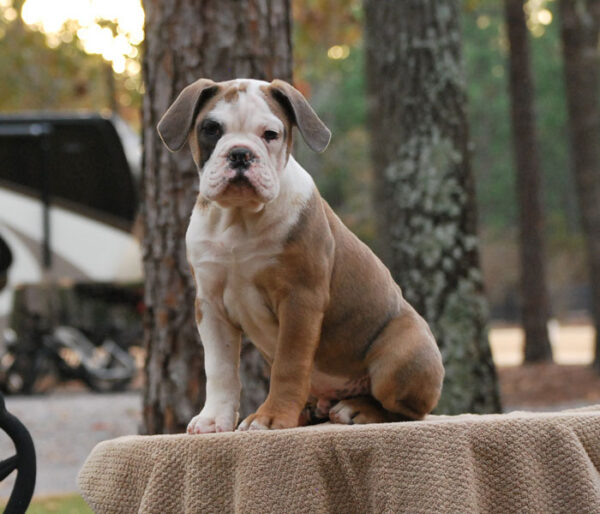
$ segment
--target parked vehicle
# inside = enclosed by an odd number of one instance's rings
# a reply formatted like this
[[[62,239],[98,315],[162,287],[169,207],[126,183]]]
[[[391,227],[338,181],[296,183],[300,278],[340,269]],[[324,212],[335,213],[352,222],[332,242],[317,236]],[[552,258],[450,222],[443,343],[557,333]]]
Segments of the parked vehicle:
[[[97,114],[35,114],[0,116],[0,237],[12,252],[12,263],[8,271],[6,287],[0,291],[0,329],[6,326],[12,309],[15,289],[21,284],[52,283],[68,280],[73,281],[133,282],[141,280],[141,261],[139,243],[132,233],[137,215],[137,188],[141,152],[139,138],[123,121],[115,117],[106,118]]]
[[[121,284],[142,283],[140,244],[134,235],[137,215],[137,192],[141,151],[139,138],[120,118],[89,114],[32,114],[0,116],[0,241],[0,251],[12,257],[1,279],[4,286],[0,291],[0,387],[9,392],[31,392],[43,376],[54,376],[60,379],[79,378],[94,389],[117,389],[127,384],[133,375],[132,358],[121,344],[124,333],[139,330],[139,324],[114,326],[111,334],[102,334],[101,323],[81,323],[80,313],[63,305],[55,291],[66,284],[99,283]],[[16,309],[18,294],[24,286],[36,288],[35,301],[22,302]]]

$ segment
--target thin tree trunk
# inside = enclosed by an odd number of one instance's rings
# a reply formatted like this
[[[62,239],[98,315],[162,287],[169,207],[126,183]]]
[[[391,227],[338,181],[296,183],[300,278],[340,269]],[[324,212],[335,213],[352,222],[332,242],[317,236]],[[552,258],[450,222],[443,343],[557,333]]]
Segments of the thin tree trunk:
[[[116,84],[114,73],[112,66],[113,65],[109,62],[104,64],[105,74],[106,78],[107,100],[108,107],[113,115],[119,115],[119,102],[117,101]]]
[[[372,156],[375,170],[377,207],[384,258],[405,296],[428,321],[440,346],[446,369],[446,379],[438,411],[447,413],[500,411],[500,407],[495,370],[487,338],[488,311],[483,293],[477,245],[474,186],[469,157],[464,78],[460,52],[461,30],[459,25],[460,3],[452,0],[415,0],[393,1],[365,0],[367,75]]]
[[[600,107],[598,98],[599,90],[600,57],[598,47],[600,23],[600,0],[561,0],[559,4],[561,17],[565,76],[571,145],[572,165],[579,200],[582,225],[586,241],[592,298],[592,315],[596,330],[596,337],[594,367],[600,373]]]
[[[204,77],[218,81],[239,77],[291,80],[290,0],[258,0],[243,2],[232,0],[144,0],[146,41],[143,68],[146,92],[143,103],[143,168],[142,209],[144,224],[143,258],[146,281],[145,345],[147,350],[142,429],[143,433],[171,433],[181,431],[203,405],[205,380],[201,347],[194,320],[195,289],[187,263],[184,236],[198,189],[198,177],[188,149],[171,155],[157,137],[156,124],[180,91],[193,80]],[[242,381],[248,385],[242,398],[242,414],[253,411],[265,397],[267,386],[261,363],[253,348],[245,347],[242,358]]]
[[[552,353],[547,326],[550,309],[545,274],[544,245],[540,179],[541,165],[535,124],[534,103],[534,89],[530,66],[528,34],[524,9],[524,0],[505,0],[506,23],[510,48],[509,60],[510,76],[509,82],[514,149],[516,160],[516,182],[519,213],[521,276],[520,280],[522,304],[522,322],[525,335],[525,362],[552,361]]]

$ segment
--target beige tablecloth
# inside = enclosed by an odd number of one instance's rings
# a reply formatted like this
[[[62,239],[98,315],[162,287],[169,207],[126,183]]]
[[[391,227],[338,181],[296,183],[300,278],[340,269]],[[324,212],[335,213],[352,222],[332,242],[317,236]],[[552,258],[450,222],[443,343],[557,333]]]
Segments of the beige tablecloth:
[[[517,412],[505,415],[433,416],[421,422],[357,426],[324,425],[280,431],[231,433],[209,435],[129,436],[103,442],[95,447],[79,474],[78,483],[84,497],[96,513],[285,513],[419,512],[438,513],[512,512],[517,513],[600,513],[600,405],[590,408],[554,413]]]

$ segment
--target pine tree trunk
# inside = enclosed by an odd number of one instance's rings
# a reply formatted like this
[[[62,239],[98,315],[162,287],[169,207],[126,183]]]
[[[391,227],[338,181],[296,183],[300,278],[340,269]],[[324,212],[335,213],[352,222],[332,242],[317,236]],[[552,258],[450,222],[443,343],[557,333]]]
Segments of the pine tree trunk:
[[[516,183],[519,214],[520,251],[521,275],[520,279],[522,306],[522,322],[525,335],[525,362],[531,362],[553,360],[547,326],[550,309],[545,274],[543,220],[540,183],[541,165],[535,125],[534,102],[534,89],[530,66],[528,35],[524,9],[524,0],[505,0],[506,23],[510,48],[509,60],[510,76],[509,82],[514,148],[516,160]]]
[[[474,188],[469,159],[465,88],[460,49],[461,31],[459,24],[460,2],[449,0],[415,0],[393,1],[366,0],[366,48],[371,144],[376,183],[376,200],[384,258],[405,296],[428,321],[440,346],[446,369],[444,389],[438,411],[446,413],[499,411],[500,407],[495,370],[487,338],[488,311],[483,293],[477,245]]]
[[[598,47],[598,41],[600,25],[600,0],[560,0],[560,18],[561,16],[566,89],[571,143],[572,164],[579,200],[583,230],[586,240],[592,297],[592,314],[596,330],[596,337],[594,367],[600,373],[600,107],[598,97],[599,90],[600,57]]]
[[[155,128],[159,119],[182,89],[197,78],[206,77],[217,81],[240,77],[270,80],[274,78],[292,79],[290,0],[256,0],[245,2],[230,0],[144,0],[146,41],[143,68],[146,92],[143,103],[143,166],[142,209],[144,224],[143,258],[146,281],[145,345],[147,350],[142,431],[146,433],[172,433],[184,430],[191,417],[199,411],[204,401],[205,382],[202,351],[194,320],[195,289],[187,263],[184,236],[198,189],[198,175],[187,148],[176,154],[170,154],[159,139]],[[246,344],[242,358],[242,381],[247,386],[242,397],[242,416],[254,410],[266,396],[267,386],[261,360],[253,349]]]

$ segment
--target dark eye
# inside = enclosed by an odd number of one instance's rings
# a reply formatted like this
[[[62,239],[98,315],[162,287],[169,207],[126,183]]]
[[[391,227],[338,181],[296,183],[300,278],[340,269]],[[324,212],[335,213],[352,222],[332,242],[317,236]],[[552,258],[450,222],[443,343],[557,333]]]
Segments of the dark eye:
[[[279,137],[279,134],[277,132],[270,130],[266,130],[263,134],[263,138],[268,142],[275,140]]]
[[[222,128],[220,124],[216,122],[212,121],[205,121],[202,125],[201,129],[203,134],[207,137],[212,138],[219,137],[222,133]]]

